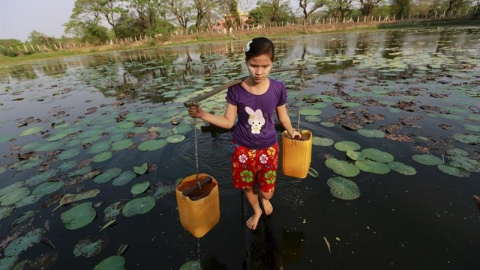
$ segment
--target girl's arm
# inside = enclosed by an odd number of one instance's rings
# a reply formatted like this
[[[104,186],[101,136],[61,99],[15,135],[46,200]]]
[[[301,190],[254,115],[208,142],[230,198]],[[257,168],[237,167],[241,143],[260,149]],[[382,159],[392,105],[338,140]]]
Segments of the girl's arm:
[[[282,125],[292,138],[298,137],[301,138],[301,134],[296,130],[293,127],[291,123],[291,121],[287,111],[286,104],[276,107],[277,115],[279,120]]]
[[[189,107],[189,115],[194,118],[197,117],[216,126],[227,129],[233,128],[237,114],[237,106],[227,103],[227,107],[223,116],[211,114],[202,110],[198,104],[199,103],[195,103],[194,105]]]

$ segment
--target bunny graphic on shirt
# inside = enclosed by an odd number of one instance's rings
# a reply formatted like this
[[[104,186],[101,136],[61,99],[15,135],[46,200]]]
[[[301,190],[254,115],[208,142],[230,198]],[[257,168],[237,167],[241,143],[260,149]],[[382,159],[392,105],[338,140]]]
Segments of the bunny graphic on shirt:
[[[262,127],[265,123],[265,119],[261,110],[259,109],[258,109],[255,111],[249,107],[247,105],[246,110],[246,111],[249,115],[248,123],[251,125],[251,130],[252,134],[260,134],[261,129]]]

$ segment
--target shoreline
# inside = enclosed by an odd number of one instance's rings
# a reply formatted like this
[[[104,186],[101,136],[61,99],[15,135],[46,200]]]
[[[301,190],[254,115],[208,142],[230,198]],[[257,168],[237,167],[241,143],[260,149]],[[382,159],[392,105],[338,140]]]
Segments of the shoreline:
[[[190,35],[174,36],[170,36],[167,41],[163,42],[157,39],[151,39],[125,44],[101,45],[97,46],[85,47],[78,49],[69,49],[47,52],[40,52],[29,55],[21,55],[14,57],[9,57],[0,55],[0,67],[5,67],[43,60],[49,60],[80,55],[90,55],[118,51],[129,51],[141,49],[166,48],[182,45],[199,44],[214,42],[236,41],[247,40],[257,36],[263,35],[274,38],[290,36],[301,36],[354,31],[359,30],[365,31],[372,30],[403,29],[423,27],[443,27],[474,26],[480,26],[480,20],[473,18],[462,18],[458,19],[428,20],[379,21],[367,22],[354,22],[323,24],[305,25],[294,25],[281,27],[241,30],[231,34],[215,33],[203,33]]]

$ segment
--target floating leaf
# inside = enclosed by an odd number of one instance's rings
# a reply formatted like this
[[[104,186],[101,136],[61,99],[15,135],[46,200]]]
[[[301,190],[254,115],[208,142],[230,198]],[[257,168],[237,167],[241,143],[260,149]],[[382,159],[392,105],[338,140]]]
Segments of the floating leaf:
[[[0,197],[0,203],[3,207],[4,206],[10,205],[20,201],[21,200],[26,197],[30,194],[30,190],[26,187],[20,187],[15,189],[14,189]]]
[[[336,173],[346,177],[353,177],[359,174],[360,170],[354,165],[345,161],[342,161],[335,158],[330,158],[325,161],[325,165]]]
[[[114,178],[118,176],[123,171],[119,168],[115,167],[108,169],[101,174],[94,178],[94,182],[97,183],[104,183],[109,181]]]
[[[300,110],[300,114],[302,115],[309,116],[317,116],[322,114],[322,111],[318,109],[310,108],[303,108]]]
[[[173,135],[166,138],[166,141],[169,143],[177,143],[182,141],[185,140],[185,136],[184,135],[176,134],[177,135]]]
[[[104,226],[101,226],[103,227],[99,230],[101,231],[111,226],[115,223],[116,223],[116,220],[115,219],[113,220],[108,221]]]
[[[121,210],[123,206],[122,202],[119,201],[119,202],[112,203],[112,204],[105,208],[104,213],[105,214],[104,221],[109,221],[113,220],[119,215]]]
[[[93,154],[97,154],[109,150],[110,146],[110,142],[106,141],[104,141],[102,142],[96,143],[89,147],[88,152],[89,153]]]
[[[20,136],[26,136],[35,134],[40,132],[44,130],[44,128],[40,126],[36,126],[38,127],[32,127],[22,131],[20,134]]]
[[[75,245],[73,253],[74,253],[75,257],[80,257],[80,256],[88,258],[92,257],[100,253],[101,250],[103,245],[104,241],[100,239],[94,242],[92,240],[87,239],[83,240],[82,240]]]
[[[133,141],[132,140],[127,138],[128,139],[124,139],[117,141],[116,140],[113,144],[112,142],[112,150],[117,151],[123,150],[128,148],[133,145]]]
[[[361,170],[367,172],[378,174],[386,174],[390,172],[390,168],[387,164],[380,162],[370,160],[366,159],[368,160],[359,160],[355,162],[355,166],[359,168]]]
[[[392,162],[394,159],[394,157],[390,154],[374,148],[366,148],[361,151],[366,157],[372,160],[380,162]]]
[[[314,145],[323,146],[330,146],[334,144],[334,141],[332,139],[324,137],[318,137],[314,136],[312,140],[312,144]]]
[[[80,154],[80,150],[75,148],[76,149],[71,149],[64,151],[57,156],[59,160],[67,160]]]
[[[439,159],[441,158],[428,154],[417,155],[419,154],[412,156],[412,159],[419,163],[423,164],[424,165],[438,165],[443,163],[442,159]]]
[[[122,214],[126,217],[131,217],[140,214],[144,214],[150,211],[155,205],[155,198],[151,196],[144,196],[146,197],[137,198],[130,201],[126,203],[122,210]]]
[[[349,150],[358,150],[361,148],[360,145],[354,142],[350,141],[342,141],[340,142],[336,142],[334,146],[337,150],[345,152]]]
[[[480,172],[480,163],[476,160],[463,156],[454,156],[449,158],[451,161],[449,165],[458,168],[462,169],[469,172]]]
[[[10,216],[15,210],[15,206],[9,206],[5,207],[0,207],[0,221]]]
[[[360,128],[357,132],[361,135],[366,137],[377,138],[384,138],[386,133],[380,130],[361,129]]]
[[[403,163],[396,161],[392,161],[394,162],[389,162],[388,165],[393,171],[400,173],[404,175],[414,175],[417,173],[415,168],[407,165]]]
[[[69,135],[69,133],[60,133],[58,134],[57,134],[53,136],[48,138],[47,141],[50,142],[57,141]]]
[[[144,174],[148,169],[148,166],[146,162],[144,163],[140,166],[134,166],[133,168],[136,173],[140,175]]]
[[[333,177],[327,180],[327,185],[331,188],[330,191],[333,196],[340,199],[345,200],[351,200],[356,199],[360,197],[360,190],[356,183],[348,179],[341,177]]]
[[[148,189],[150,185],[149,181],[144,181],[146,182],[138,183],[132,186],[131,191],[132,194],[136,195],[140,194],[144,192]]]
[[[61,214],[61,219],[64,223],[67,229],[72,230],[78,229],[83,227],[91,223],[94,219],[96,215],[95,209],[92,206],[92,202],[85,202],[78,205]]]
[[[453,156],[469,156],[469,153],[466,151],[461,149],[455,148],[453,148],[446,151],[447,156],[448,155]]]
[[[93,157],[93,162],[102,162],[107,160],[111,158],[112,156],[112,152],[108,151],[104,152],[98,154]]]
[[[196,261],[191,260],[193,261],[189,261],[180,266],[179,270],[202,270],[201,263],[202,262],[195,260]]]
[[[470,173],[469,172],[462,169],[451,166],[444,164],[440,164],[437,166],[439,170],[447,174],[458,177],[463,178],[469,177],[470,175]]]
[[[20,237],[9,243],[9,244],[5,249],[4,254],[7,256],[15,256],[19,255],[29,248],[38,243],[41,241],[43,233],[44,233],[43,229],[39,228],[37,228]]]
[[[311,167],[309,169],[308,175],[309,175],[314,178],[317,179],[319,177],[319,173],[314,169]]]
[[[141,143],[138,147],[138,149],[141,151],[153,151],[157,150],[161,148],[167,144],[167,141],[165,140],[151,140]]]
[[[122,186],[128,183],[132,180],[137,176],[135,172],[129,171],[125,171],[112,181],[112,184],[115,186]]]
[[[351,159],[356,161],[357,160],[365,160],[366,158],[366,157],[363,153],[351,150],[347,150],[347,151],[346,155]]]
[[[329,253],[331,254],[331,247],[329,242],[326,237],[323,237],[324,241],[325,242]]]
[[[33,195],[45,195],[50,194],[58,190],[64,186],[64,182],[60,181],[56,182],[47,182],[43,183],[34,189],[32,192]]]
[[[125,264],[125,258],[121,256],[117,255],[115,255],[107,258],[103,260],[98,264],[94,267],[94,270],[125,270],[124,266]]]
[[[18,256],[8,256],[1,259],[0,260],[0,269],[13,269],[14,266],[16,261],[18,260]]]

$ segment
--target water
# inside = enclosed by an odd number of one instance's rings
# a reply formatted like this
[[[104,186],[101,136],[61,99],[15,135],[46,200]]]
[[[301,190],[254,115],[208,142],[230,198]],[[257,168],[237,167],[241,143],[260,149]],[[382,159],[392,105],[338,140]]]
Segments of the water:
[[[196,239],[180,226],[173,189],[177,180],[195,173],[194,132],[182,102],[246,73],[242,52],[245,42],[217,43],[83,56],[4,67],[0,68],[0,133],[2,137],[11,136],[1,141],[0,166],[7,168],[1,174],[0,188],[23,181],[52,169],[57,169],[68,161],[76,161],[75,168],[56,172],[54,180],[67,183],[62,189],[42,197],[38,202],[18,208],[0,222],[1,242],[18,231],[22,235],[36,228],[45,228],[45,236],[56,248],[39,241],[18,255],[17,264],[25,259],[34,260],[43,254],[54,254],[47,269],[91,269],[102,260],[115,254],[123,243],[129,247],[124,254],[127,269],[178,269],[187,262],[200,261],[204,269],[239,269],[259,267],[293,269],[461,269],[474,268],[478,254],[480,217],[472,196],[480,193],[477,171],[463,178],[442,173],[436,166],[421,165],[411,158],[422,149],[449,162],[446,150],[456,148],[466,151],[471,159],[479,162],[479,143],[468,144],[454,139],[455,134],[480,134],[476,129],[468,130],[466,125],[479,126],[479,117],[469,107],[479,107],[480,49],[480,28],[435,29],[372,31],[283,38],[274,40],[277,47],[276,68],[307,63],[306,89],[299,89],[300,74],[296,72],[271,74],[289,86],[289,110],[292,121],[296,127],[299,97],[321,100],[326,106],[302,103],[302,109],[317,105],[322,112],[319,123],[302,115],[301,128],[311,130],[314,136],[332,138],[336,143],[345,140],[357,142],[363,148],[376,148],[391,154],[399,161],[415,168],[417,175],[407,176],[392,171],[384,175],[363,172],[351,179],[360,187],[361,197],[351,201],[340,200],[331,195],[326,181],[337,174],[325,166],[325,159],[330,155],[346,161],[345,154],[332,147],[313,146],[311,167],[319,172],[320,178],[294,179],[278,174],[273,216],[260,220],[258,232],[251,233],[244,224],[249,212],[246,202],[232,186],[230,178],[230,133],[206,128],[198,132],[199,170],[213,176],[219,181],[221,221],[203,238]],[[95,189],[101,190],[98,196],[85,200],[97,205],[95,221],[73,232],[66,229],[59,216],[75,204],[52,211],[59,203],[52,196]],[[107,206],[118,201],[125,203],[135,198],[130,191],[132,184],[150,181],[150,190],[135,197],[152,196],[163,186],[165,194],[157,198],[155,207],[148,213],[131,217],[117,216],[115,225],[101,231]],[[116,187],[109,182],[97,185],[92,179],[81,181],[69,174],[83,167],[104,171],[115,166],[128,172],[145,162],[154,166],[148,174],[140,175],[124,186]],[[361,122],[365,113],[382,114],[386,118],[369,124],[362,123],[366,129],[376,129],[407,120],[413,121],[417,126],[403,125],[399,133],[411,136],[411,142],[394,141],[384,138],[369,138],[341,127],[349,121]],[[93,162],[90,148],[101,141],[111,143],[129,137],[134,144],[131,148],[112,152],[112,158],[102,162]],[[174,134],[185,135],[185,141],[169,143],[155,151],[139,151],[138,146],[147,139],[145,128],[158,127],[161,141]],[[82,130],[60,140],[61,146],[51,151],[39,152],[24,146],[34,142],[43,143],[64,129],[54,128],[63,124]],[[103,247],[99,254],[89,258],[74,256],[74,246],[83,239],[102,239]],[[20,171],[18,155],[34,151],[43,163]],[[225,105],[223,92],[200,104],[211,111],[222,113]],[[81,153],[67,160],[57,160],[58,152],[76,148]],[[14,228],[11,224],[26,211],[35,211],[35,216]],[[19,136],[22,131],[35,126],[45,127],[40,134]],[[396,107],[400,102],[414,102],[414,113]],[[346,101],[359,103],[343,110],[339,104]],[[84,135],[98,129],[102,130],[100,138]],[[420,109],[426,105],[439,107],[437,111]],[[320,125],[326,121],[334,123],[333,128]],[[133,127],[118,127],[129,122],[135,123]],[[442,98],[431,97],[433,93],[446,95]],[[37,186],[27,186],[31,192]],[[330,253],[324,239],[330,243]]]

